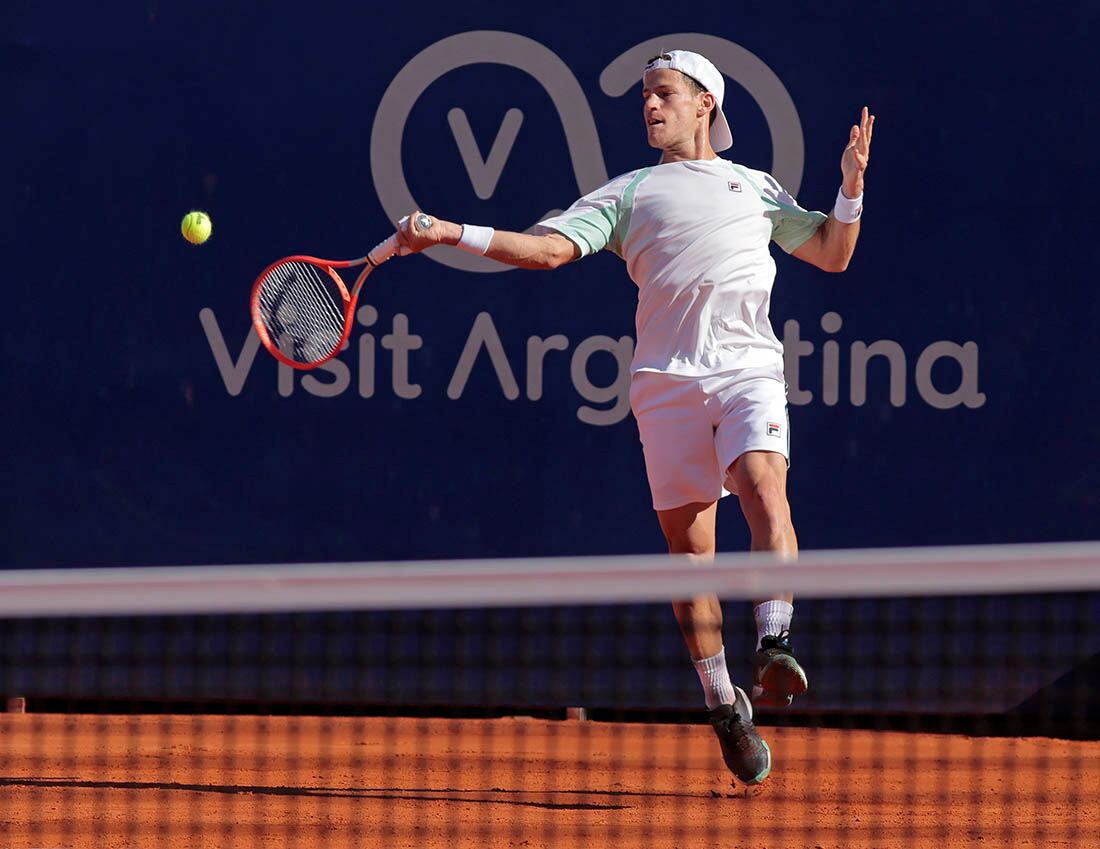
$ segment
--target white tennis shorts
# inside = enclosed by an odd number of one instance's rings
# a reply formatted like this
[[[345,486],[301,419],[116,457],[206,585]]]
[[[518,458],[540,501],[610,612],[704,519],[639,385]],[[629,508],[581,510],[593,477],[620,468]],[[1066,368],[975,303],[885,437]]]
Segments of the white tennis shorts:
[[[695,502],[710,502],[736,490],[727,472],[736,459],[748,451],[767,451],[781,454],[789,463],[790,449],[785,380],[780,365],[761,368],[740,369],[710,376],[690,377],[643,371],[633,374],[630,391],[631,408],[637,421],[655,510],[664,510]]]

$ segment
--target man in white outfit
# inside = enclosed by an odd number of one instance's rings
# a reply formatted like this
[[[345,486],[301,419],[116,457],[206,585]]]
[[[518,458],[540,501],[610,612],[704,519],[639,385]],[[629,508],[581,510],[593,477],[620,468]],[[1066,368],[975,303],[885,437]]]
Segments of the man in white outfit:
[[[774,240],[783,250],[826,271],[844,272],[855,249],[862,211],[863,185],[874,121],[865,106],[841,158],[842,184],[831,214],[803,210],[772,176],[717,157],[734,143],[722,106],[725,82],[715,66],[696,52],[672,51],[653,58],[643,70],[643,111],[649,144],[663,152],[658,164],[615,177],[527,235],[434,219],[428,229],[416,229],[416,213],[401,221],[400,238],[410,252],[445,243],[521,268],[552,269],[605,248],[621,257],[638,288],[637,339],[632,367],[631,404],[639,428],[654,506],[670,552],[711,560],[715,551],[715,515],[718,498],[735,493],[751,531],[753,549],[796,558],[797,544],[786,493],[789,445],[782,349],[769,321],[769,301],[776,268],[768,246]],[[762,600],[754,608],[758,634],[752,702],[730,679],[723,649],[721,608],[715,595],[705,595],[672,604],[704,690],[705,700],[728,767],[742,782],[759,784],[771,770],[771,753],[752,723],[752,705],[784,705],[807,689],[807,679],[790,649],[791,596]]]

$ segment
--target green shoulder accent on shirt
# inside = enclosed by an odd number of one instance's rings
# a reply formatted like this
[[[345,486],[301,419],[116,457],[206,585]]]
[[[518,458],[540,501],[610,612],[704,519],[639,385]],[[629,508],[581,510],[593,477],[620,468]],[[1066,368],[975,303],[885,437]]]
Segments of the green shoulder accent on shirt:
[[[630,223],[634,205],[634,198],[637,187],[652,170],[654,166],[650,166],[639,170],[639,171],[624,190],[620,204],[620,213],[617,225],[608,241],[607,248],[623,259],[622,245],[629,231]]]
[[[619,212],[617,203],[604,206],[571,216],[567,219],[551,226],[576,244],[583,257],[597,252],[605,247],[618,221]]]
[[[820,212],[806,210],[798,206],[773,179],[774,191],[769,191],[763,187],[741,166],[725,160],[731,168],[751,186],[767,208],[765,214],[772,222],[772,238],[786,253],[792,253],[808,240],[826,220],[827,216]],[[787,202],[784,198],[789,198],[791,202]]]
[[[636,186],[652,168],[647,168],[621,175],[579,199],[566,210],[541,222],[540,225],[560,233],[576,245],[582,258],[608,247],[621,256],[621,244],[629,225],[629,218]]]

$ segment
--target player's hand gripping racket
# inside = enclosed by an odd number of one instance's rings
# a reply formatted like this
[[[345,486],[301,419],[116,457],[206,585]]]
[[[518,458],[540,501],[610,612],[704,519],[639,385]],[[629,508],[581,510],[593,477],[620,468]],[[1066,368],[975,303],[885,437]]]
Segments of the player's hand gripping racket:
[[[312,369],[331,359],[341,350],[348,338],[358,297],[364,282],[374,268],[398,253],[400,247],[396,233],[361,258],[345,261],[334,261],[299,255],[280,259],[264,270],[253,286],[251,298],[251,317],[262,344],[278,361],[298,369]],[[350,292],[336,269],[354,268],[364,266]],[[433,221],[429,216],[419,213],[414,224],[420,230],[431,228]]]

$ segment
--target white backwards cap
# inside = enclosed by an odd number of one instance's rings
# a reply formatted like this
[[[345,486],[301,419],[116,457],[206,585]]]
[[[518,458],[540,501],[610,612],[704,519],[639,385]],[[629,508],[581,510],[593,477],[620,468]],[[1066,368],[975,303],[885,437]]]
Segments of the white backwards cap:
[[[732,147],[733,139],[728,122],[722,110],[725,86],[723,76],[711,62],[700,54],[688,51],[675,50],[663,53],[656,59],[645,67],[645,71],[668,68],[679,71],[695,80],[707,91],[715,96],[717,103],[715,120],[710,129],[710,140],[713,148],[717,153]]]

